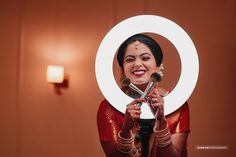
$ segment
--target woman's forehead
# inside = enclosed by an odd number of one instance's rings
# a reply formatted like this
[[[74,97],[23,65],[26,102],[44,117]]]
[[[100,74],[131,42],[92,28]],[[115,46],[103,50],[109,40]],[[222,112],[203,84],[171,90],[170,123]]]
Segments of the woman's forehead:
[[[148,53],[152,54],[148,46],[143,43],[139,42],[140,41],[135,41],[135,42],[130,44],[127,48],[126,51],[125,56],[132,54],[141,53]]]

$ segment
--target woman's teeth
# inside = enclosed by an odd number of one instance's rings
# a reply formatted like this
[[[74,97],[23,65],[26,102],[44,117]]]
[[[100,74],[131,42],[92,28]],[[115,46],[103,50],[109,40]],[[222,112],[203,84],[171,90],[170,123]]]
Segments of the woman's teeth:
[[[147,71],[141,70],[137,71],[134,71],[133,74],[138,75],[139,75],[143,74]]]

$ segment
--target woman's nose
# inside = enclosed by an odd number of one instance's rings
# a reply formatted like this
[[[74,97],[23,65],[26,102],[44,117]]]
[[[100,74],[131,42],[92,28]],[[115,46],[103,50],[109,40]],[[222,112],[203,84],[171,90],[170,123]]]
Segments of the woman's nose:
[[[134,67],[141,67],[142,66],[142,62],[141,61],[137,59],[134,63]]]

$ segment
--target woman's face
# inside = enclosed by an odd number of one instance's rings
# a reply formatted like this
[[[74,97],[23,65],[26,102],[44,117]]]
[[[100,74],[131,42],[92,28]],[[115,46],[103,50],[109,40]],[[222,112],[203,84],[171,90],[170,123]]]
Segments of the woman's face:
[[[156,62],[155,58],[148,47],[144,44],[138,41],[134,41],[136,42],[130,44],[127,48],[125,54],[123,68],[124,66],[124,73],[126,77],[130,79],[133,84],[137,85],[141,85],[146,84],[150,81],[150,77],[152,73],[156,72],[157,69]]]

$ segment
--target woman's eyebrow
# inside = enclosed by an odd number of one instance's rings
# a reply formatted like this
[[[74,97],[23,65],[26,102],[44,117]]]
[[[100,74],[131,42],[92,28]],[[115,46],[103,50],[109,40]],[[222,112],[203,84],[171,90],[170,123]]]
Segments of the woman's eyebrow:
[[[147,55],[151,56],[151,54],[149,53],[143,53],[139,56]]]
[[[135,56],[133,55],[128,55],[126,56],[125,57],[125,58],[130,57],[135,58]]]

